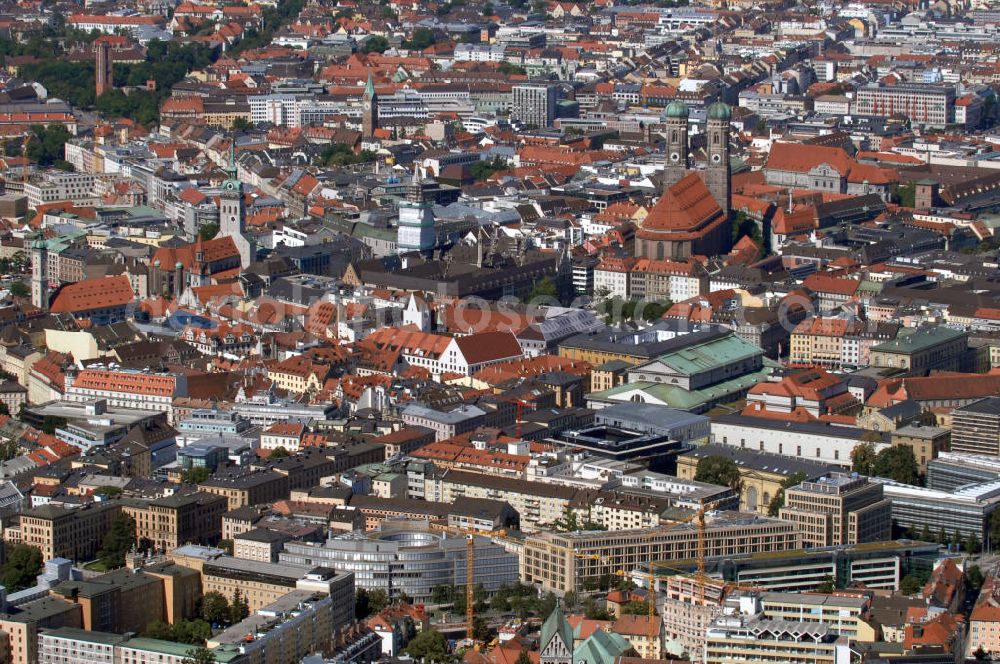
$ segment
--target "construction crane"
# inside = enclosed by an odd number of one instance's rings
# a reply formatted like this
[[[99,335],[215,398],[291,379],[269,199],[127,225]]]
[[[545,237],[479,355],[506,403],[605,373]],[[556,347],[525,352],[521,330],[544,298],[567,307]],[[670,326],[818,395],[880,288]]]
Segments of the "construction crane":
[[[481,531],[470,528],[461,528],[439,524],[431,524],[432,529],[440,530],[451,534],[464,536],[466,543],[466,605],[465,609],[466,617],[466,637],[470,644],[475,642],[473,635],[474,611],[474,589],[475,535],[479,534],[485,536],[504,536],[503,530],[498,533],[487,531]]]
[[[662,530],[669,530],[695,521],[697,532],[697,544],[696,555],[697,567],[696,582],[700,595],[700,599],[704,602],[705,572],[706,529],[705,518],[705,508],[702,504],[694,515],[669,525]],[[655,615],[655,568],[660,567],[670,567],[661,561],[650,560],[648,574],[648,596],[647,601],[648,617],[651,623]]]

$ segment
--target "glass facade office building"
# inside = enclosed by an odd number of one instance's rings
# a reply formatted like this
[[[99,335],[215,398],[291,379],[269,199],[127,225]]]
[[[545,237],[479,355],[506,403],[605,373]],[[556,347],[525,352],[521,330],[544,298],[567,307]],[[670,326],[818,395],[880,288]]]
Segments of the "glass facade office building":
[[[465,538],[418,528],[394,528],[386,532],[350,533],[330,539],[323,543],[288,542],[278,561],[303,566],[324,566],[354,573],[356,587],[368,590],[383,589],[391,598],[406,594],[418,602],[427,602],[436,586],[465,586],[467,546]],[[476,536],[474,540],[474,580],[489,592],[518,581],[518,557],[487,538]]]

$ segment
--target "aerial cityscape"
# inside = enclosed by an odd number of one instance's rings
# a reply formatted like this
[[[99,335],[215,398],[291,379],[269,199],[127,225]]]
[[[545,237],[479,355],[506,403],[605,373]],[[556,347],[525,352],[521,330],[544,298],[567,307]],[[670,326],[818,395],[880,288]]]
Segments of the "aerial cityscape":
[[[1000,0],[19,0],[0,7],[0,664],[951,664],[1000,662]]]

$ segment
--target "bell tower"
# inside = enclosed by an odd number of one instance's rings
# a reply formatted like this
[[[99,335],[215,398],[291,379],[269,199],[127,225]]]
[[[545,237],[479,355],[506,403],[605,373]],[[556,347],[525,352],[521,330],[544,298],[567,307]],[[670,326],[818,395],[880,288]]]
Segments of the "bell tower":
[[[48,296],[48,260],[47,245],[40,232],[31,246],[32,275],[31,280],[31,301],[33,306],[46,311],[49,305]]]
[[[379,128],[378,119],[378,98],[372,77],[370,73],[364,90],[362,102],[362,118],[363,138],[372,138],[375,129]]]
[[[708,157],[708,163],[705,175],[705,182],[713,197],[728,217],[731,209],[731,179],[730,156],[730,130],[732,111],[726,103],[716,102],[709,107],[707,115],[707,143],[706,150]]]
[[[223,183],[219,205],[219,230],[218,237],[230,237],[238,249],[240,254],[241,268],[246,269],[255,258],[256,250],[255,243],[247,237],[245,228],[246,218],[246,212],[242,182],[238,178],[234,154],[234,146],[231,144],[229,164],[226,170],[228,177]]]
[[[665,191],[683,178],[690,167],[688,136],[688,127],[689,109],[683,102],[673,101],[667,106],[665,123],[666,127],[666,151],[663,182]]]

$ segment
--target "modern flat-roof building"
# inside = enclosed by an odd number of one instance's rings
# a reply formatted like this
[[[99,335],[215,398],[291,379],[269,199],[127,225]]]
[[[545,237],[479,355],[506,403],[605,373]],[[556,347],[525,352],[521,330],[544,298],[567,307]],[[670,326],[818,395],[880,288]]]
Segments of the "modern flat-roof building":
[[[893,526],[898,529],[920,534],[926,527],[934,536],[943,530],[948,536],[957,531],[963,538],[973,535],[981,542],[987,542],[991,515],[1000,505],[1000,480],[968,485],[949,491],[945,491],[903,484],[884,478],[872,478],[883,485],[884,495],[890,500]]]
[[[613,576],[620,570],[632,570],[653,560],[676,560],[696,556],[699,539],[697,529],[692,522],[678,525],[630,530],[560,533],[544,532],[525,540],[521,561],[521,580],[559,593],[580,592],[588,579],[596,580],[603,576]],[[706,517],[704,548],[707,556],[733,556],[738,554],[768,551],[776,552],[800,548],[801,536],[793,524],[776,519],[735,512],[722,512]]]
[[[431,530],[425,525],[413,522],[401,522],[397,524],[384,524],[382,531],[368,534],[350,533],[329,539],[325,543],[287,542],[284,551],[279,554],[279,561],[293,565],[322,565],[352,572],[358,588],[386,590],[391,599],[404,594],[419,602],[429,600],[436,586],[464,586],[466,579],[467,547],[466,539]],[[491,592],[504,585],[515,583],[518,577],[518,557],[484,537],[474,536],[474,581]]]
[[[900,580],[912,572],[931,572],[940,553],[938,544],[900,540],[835,547],[828,547],[710,557],[705,559],[705,571],[710,577],[741,584],[778,591],[801,592],[815,591],[820,585],[832,578],[838,587],[846,587],[858,582],[869,588],[898,589]],[[692,574],[698,570],[697,559],[693,558],[673,561],[669,569],[662,567],[656,569],[657,575]]]
[[[118,634],[67,627],[41,630],[38,636],[38,664],[68,664],[72,663],[101,664],[117,664],[116,655],[116,645],[124,641],[126,637]]]
[[[973,454],[1000,458],[1000,397],[991,396],[957,408],[952,413],[951,451],[958,453]]]
[[[721,616],[709,625],[706,635],[706,643],[702,660],[706,664],[728,664],[734,661],[807,661],[813,664],[848,664],[851,660],[850,640],[845,636],[841,636],[824,624],[804,624],[798,621],[776,620],[755,616]]]
[[[968,484],[983,483],[1000,480],[1000,458],[971,454],[952,452],[941,452],[937,458],[928,463],[926,482],[927,488],[942,491],[951,491]]]
[[[856,474],[832,473],[826,476],[788,488],[785,492],[785,504],[779,513],[780,518],[795,523],[803,533],[803,543],[809,546],[832,546],[886,540],[891,534],[891,502],[884,498],[882,486]]]

